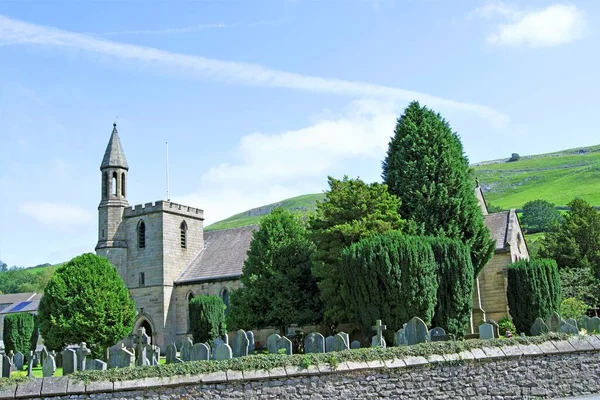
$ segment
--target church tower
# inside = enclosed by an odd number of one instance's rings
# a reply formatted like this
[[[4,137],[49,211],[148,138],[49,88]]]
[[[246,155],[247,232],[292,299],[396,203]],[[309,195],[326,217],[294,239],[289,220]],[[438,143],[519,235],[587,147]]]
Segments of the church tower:
[[[126,196],[127,192],[127,179],[128,165],[124,154],[115,122],[113,130],[100,167],[101,175],[101,200],[99,206],[98,242],[95,248],[97,255],[107,258],[117,269],[122,278],[126,277],[127,248],[126,231],[123,221],[123,215],[125,208],[129,206]]]

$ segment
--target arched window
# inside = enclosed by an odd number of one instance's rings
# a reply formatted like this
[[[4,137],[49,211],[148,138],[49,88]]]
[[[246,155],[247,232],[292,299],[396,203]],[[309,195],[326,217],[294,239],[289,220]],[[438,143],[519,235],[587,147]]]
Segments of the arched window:
[[[104,200],[107,196],[108,198],[108,173],[104,172],[102,175],[102,197]]]
[[[140,220],[139,224],[138,225],[138,248],[145,248],[145,243],[146,245],[145,238],[145,224],[143,220]]]
[[[229,306],[229,295],[228,290],[227,288],[223,288],[221,291],[221,298],[226,307],[225,312],[227,314]]]
[[[117,196],[117,173],[115,172],[113,172],[112,181],[112,185],[111,190],[112,188],[112,194],[113,196]]]
[[[192,318],[191,313],[191,309],[189,305],[192,300],[194,297],[193,293],[191,291],[188,295],[187,299],[188,311],[187,316],[188,316],[187,320],[188,332],[191,332],[191,320]]]
[[[125,189],[125,174],[123,171],[121,178],[121,196],[124,197],[126,196]]]
[[[186,246],[187,242],[186,243],[187,237],[186,238],[187,232],[187,225],[185,221],[183,221],[180,226],[180,242],[181,248],[184,248],[185,250]]]

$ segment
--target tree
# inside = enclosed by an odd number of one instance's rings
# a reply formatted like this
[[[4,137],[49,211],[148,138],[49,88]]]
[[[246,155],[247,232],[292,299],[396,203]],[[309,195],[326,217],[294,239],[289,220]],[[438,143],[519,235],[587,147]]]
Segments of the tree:
[[[462,337],[467,331],[472,313],[473,297],[474,275],[469,247],[458,240],[439,237],[432,237],[427,239],[432,248],[435,257],[437,268],[436,272],[438,281],[437,298],[434,315],[432,321],[432,325],[442,327],[449,333]]]
[[[531,327],[537,318],[547,319],[554,312],[559,312],[562,294],[559,274],[556,262],[550,259],[537,259],[520,261],[509,265],[507,269],[508,275],[507,297],[510,313],[517,331],[529,333]]]
[[[547,232],[554,231],[559,227],[561,220],[560,212],[555,207],[555,205],[547,201],[538,199],[539,200],[528,201],[523,207],[521,220],[528,233]]]
[[[317,202],[316,213],[310,217],[308,222],[310,235],[316,246],[316,251],[313,257],[313,274],[318,280],[318,284],[325,309],[325,320],[334,325],[353,317],[345,305],[340,273],[342,254],[344,248],[364,238],[393,230],[410,230],[407,224],[403,222],[398,213],[400,202],[397,197],[389,193],[386,186],[378,183],[368,184],[359,179],[350,179],[345,175],[342,181],[328,176],[329,189],[323,201]]]
[[[225,319],[225,305],[221,298],[217,296],[199,296],[192,299],[189,304],[190,312],[190,327],[194,339],[194,343],[202,343],[206,342],[211,343],[217,338],[222,337],[227,334]]]
[[[509,158],[508,162],[515,162],[520,160],[521,158],[521,156],[517,153],[512,153],[510,158]]]
[[[352,245],[344,251],[341,271],[342,285],[347,296],[346,302],[361,327],[364,335],[368,336],[371,331],[371,327],[377,319],[382,319],[388,327],[388,341],[394,332],[415,316],[419,317],[429,324],[432,318],[436,302],[437,282],[435,258],[429,242],[423,237],[406,236],[396,231],[366,238]]]
[[[19,313],[9,314],[4,317],[4,327],[3,334],[6,352],[12,351],[15,352],[20,352],[25,355],[29,355],[29,351],[32,350],[31,341],[34,329],[34,317],[28,313],[23,312]]]
[[[494,249],[494,243],[484,222],[483,216],[474,192],[474,178],[467,158],[464,154],[462,144],[457,134],[453,133],[448,123],[438,114],[415,102],[411,102],[397,122],[394,136],[390,141],[387,155],[382,164],[383,170],[382,176],[390,191],[401,199],[400,213],[403,219],[412,219],[422,230],[425,235],[442,236],[461,240],[469,245],[475,277],[477,276],[492,256]]]
[[[96,357],[103,356],[104,350],[132,332],[135,315],[135,308],[124,283],[113,266],[105,258],[99,257],[91,253],[87,253],[74,258],[57,269],[47,285],[38,309],[40,333],[49,349],[58,351],[68,344],[86,342]]]
[[[241,277],[243,287],[233,292],[230,297],[230,309],[228,313],[228,326],[234,329],[245,329],[277,326],[284,335],[286,327],[292,324],[306,324],[320,321],[322,316],[322,307],[316,282],[311,273],[311,257],[314,251],[314,246],[308,237],[306,230],[296,216],[289,211],[277,207],[261,220],[258,231],[254,232]]]
[[[564,298],[574,298],[588,305],[597,305],[600,298],[600,286],[594,276],[590,268],[585,267],[583,268],[559,268],[559,271]]]

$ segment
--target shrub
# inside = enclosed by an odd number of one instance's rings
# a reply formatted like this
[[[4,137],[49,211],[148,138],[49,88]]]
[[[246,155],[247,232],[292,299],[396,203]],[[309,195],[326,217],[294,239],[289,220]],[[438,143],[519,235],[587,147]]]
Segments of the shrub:
[[[572,318],[576,320],[580,320],[582,316],[586,314],[586,313],[589,308],[584,302],[579,300],[575,298],[567,298],[563,299],[560,305],[560,315],[565,319]]]
[[[24,355],[28,355],[31,349],[31,339],[34,329],[34,318],[31,314],[22,312],[22,313],[9,314],[4,317],[4,328],[3,332],[4,336],[5,349],[7,353],[10,351],[23,353]]]
[[[211,342],[217,338],[222,337],[227,334],[225,319],[225,305],[221,298],[217,296],[199,296],[192,299],[189,304],[190,312],[190,327],[192,332],[194,343]]]
[[[518,332],[528,332],[537,317],[545,319],[553,312],[559,311],[561,295],[560,278],[555,260],[545,259],[519,261],[508,266],[508,283],[507,296],[509,308],[516,328]]]
[[[506,336],[506,332],[509,331],[512,333],[516,333],[516,329],[510,317],[506,316],[504,317],[498,321],[499,333],[502,336]]]
[[[513,162],[518,161],[522,158],[521,157],[518,153],[512,153],[510,158],[509,158],[508,162]]]

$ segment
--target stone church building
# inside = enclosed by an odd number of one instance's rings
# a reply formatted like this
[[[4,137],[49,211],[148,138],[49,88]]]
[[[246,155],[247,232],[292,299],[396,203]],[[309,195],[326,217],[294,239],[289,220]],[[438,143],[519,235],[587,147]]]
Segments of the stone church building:
[[[96,253],[108,259],[117,269],[128,288],[137,310],[135,331],[143,325],[155,344],[162,348],[187,336],[189,331],[188,303],[195,295],[218,295],[228,305],[230,292],[240,286],[239,280],[255,226],[205,232],[203,228],[204,215],[203,210],[166,201],[160,201],[132,206],[127,201],[127,181],[129,168],[115,124],[101,164],[101,199],[98,209],[99,220]],[[488,226],[496,243],[495,254],[478,278],[475,287],[473,322],[475,327],[481,319],[492,318],[497,320],[508,313],[506,298],[506,264],[529,256],[514,210],[489,215],[481,189],[476,190]]]

